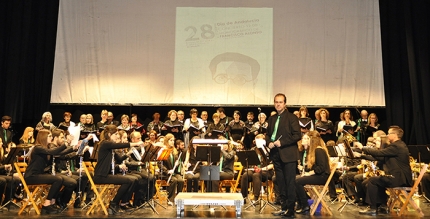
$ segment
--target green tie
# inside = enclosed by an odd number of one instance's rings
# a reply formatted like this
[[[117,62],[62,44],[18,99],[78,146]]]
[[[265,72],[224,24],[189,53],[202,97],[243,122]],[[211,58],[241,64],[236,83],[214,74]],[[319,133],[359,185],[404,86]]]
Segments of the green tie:
[[[173,166],[174,164],[174,159],[172,154],[170,154],[170,160],[172,164]]]
[[[7,143],[7,134],[6,129],[2,129],[4,130],[4,138],[5,142],[3,143]]]
[[[271,137],[271,141],[275,141],[278,127],[280,118],[279,114],[275,124],[273,132]]]
[[[74,166],[74,160],[70,160],[70,168],[73,173],[75,171]]]
[[[181,168],[181,160],[182,159],[178,158],[179,162],[178,160],[178,171],[180,174]]]
[[[223,160],[223,156],[222,155],[219,166],[220,170],[221,173],[222,170]]]

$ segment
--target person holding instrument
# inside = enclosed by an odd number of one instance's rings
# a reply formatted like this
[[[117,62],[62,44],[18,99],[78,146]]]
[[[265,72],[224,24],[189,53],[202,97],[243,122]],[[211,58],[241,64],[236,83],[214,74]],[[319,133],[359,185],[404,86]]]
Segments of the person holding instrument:
[[[13,177],[13,172],[10,172],[13,170],[12,165],[13,164],[5,164],[5,152],[3,146],[3,142],[1,138],[0,139],[0,197],[3,197],[3,193],[5,195],[3,201],[3,203],[0,203],[0,206],[2,206],[10,200],[17,189],[17,187],[20,182],[20,181],[17,177]],[[10,207],[12,203],[9,202],[7,206],[4,207],[10,208]],[[4,209],[0,209],[0,211],[2,210]]]
[[[384,168],[385,176],[376,176],[370,177],[367,186],[366,197],[366,201],[370,206],[370,208],[359,212],[360,214],[375,215],[378,213],[378,207],[387,202],[386,188],[398,187],[403,186],[410,187],[412,184],[412,172],[409,159],[409,151],[407,146],[401,139],[403,135],[403,130],[398,126],[391,126],[388,131],[388,139],[390,143],[387,147],[379,149],[364,147],[361,143],[357,142],[354,143],[355,146],[362,150],[363,153],[372,156],[378,160],[384,162]],[[354,155],[361,158],[361,154],[355,152]]]
[[[219,164],[220,172],[220,180],[230,180],[234,178],[234,170],[233,168],[234,164],[234,160],[236,152],[233,149],[233,144],[229,142],[228,144],[223,144],[221,147],[221,156]],[[219,192],[219,180],[212,180],[211,187],[212,191],[209,192]],[[230,192],[230,187],[226,187],[226,192]],[[224,139],[224,137],[220,137],[220,139]]]
[[[35,139],[34,138],[34,128],[30,127],[26,127],[22,136],[19,140],[19,144],[34,144]]]
[[[295,184],[297,160],[299,160],[297,143],[301,138],[301,132],[297,116],[289,112],[286,108],[286,103],[287,99],[285,95],[281,93],[277,93],[274,98],[274,106],[276,110],[276,114],[270,117],[268,121],[268,127],[266,135],[266,144],[270,149],[270,158],[273,162],[277,178],[276,180],[279,187],[281,203],[281,210],[272,213],[275,215],[289,217],[294,217],[294,210],[296,197],[295,192],[296,188]]]
[[[141,141],[134,143],[116,143],[120,137],[116,125],[107,125],[101,135],[102,139],[98,151],[97,164],[94,171],[94,183],[99,184],[110,184],[121,185],[112,201],[110,202],[109,207],[109,214],[115,214],[122,211],[119,205],[122,198],[132,191],[134,181],[131,178],[120,175],[116,175],[110,174],[112,172],[113,150],[115,149],[128,148],[143,145],[143,142]]]
[[[305,171],[301,176],[296,179],[297,196],[301,209],[296,209],[296,213],[304,214],[309,212],[310,208],[308,202],[308,197],[304,188],[304,186],[308,184],[319,185],[324,185],[326,182],[330,174],[330,162],[327,148],[326,148],[325,144],[317,131],[311,131],[302,136],[302,145],[308,145],[309,148],[306,163]]]
[[[137,194],[135,191],[134,201],[133,202],[134,206],[139,206],[151,198],[154,194],[154,185],[155,179],[153,175],[147,171],[145,164],[135,156],[131,154],[128,168],[131,173],[140,175],[143,180],[143,184],[141,188],[137,188],[140,190]],[[135,143],[141,141],[141,133],[134,130],[130,135],[131,142]],[[145,154],[145,148],[146,147],[142,146],[136,149],[139,153],[141,157]]]
[[[196,156],[197,144],[192,143],[194,139],[200,139],[198,138],[200,137],[196,136],[191,139],[190,145],[191,144],[188,148],[185,159],[184,166],[186,169],[188,166],[188,171],[185,171],[185,177],[187,180],[187,192],[198,192],[198,185],[200,178],[200,168],[201,162],[197,160]]]
[[[263,162],[265,156],[264,154],[260,154],[260,150],[256,147],[252,148],[257,152],[258,157],[260,160],[261,164],[253,167],[253,169],[249,170],[242,175],[241,180],[241,192],[244,199],[246,199],[248,195],[248,184],[251,183],[253,184],[253,190],[254,198],[253,202],[259,201],[258,200],[261,192],[262,182],[265,182],[273,177],[274,173],[273,168],[273,164],[269,161]],[[255,137],[255,139],[265,139],[265,136],[262,134],[260,134]]]
[[[39,184],[50,184],[51,187],[45,200],[42,206],[42,214],[53,214],[58,213],[58,209],[54,206],[55,202],[55,197],[57,197],[60,190],[63,184],[63,180],[60,176],[52,175],[51,173],[47,174],[44,169],[48,166],[48,161],[51,156],[59,155],[62,151],[66,149],[66,146],[64,145],[57,147],[50,146],[53,138],[51,133],[49,130],[41,129],[38,133],[36,139],[35,145],[28,156],[30,161],[27,168],[25,172],[24,179],[28,185]]]
[[[179,156],[178,152],[174,146],[175,139],[173,135],[169,133],[165,136],[164,141],[164,150],[172,150],[167,160],[162,162],[162,173],[166,180],[170,177],[169,185],[167,189],[168,195],[168,205],[172,206],[177,192],[181,192],[183,190],[184,182],[183,178],[181,174],[181,169],[183,168],[181,160],[182,155]]]

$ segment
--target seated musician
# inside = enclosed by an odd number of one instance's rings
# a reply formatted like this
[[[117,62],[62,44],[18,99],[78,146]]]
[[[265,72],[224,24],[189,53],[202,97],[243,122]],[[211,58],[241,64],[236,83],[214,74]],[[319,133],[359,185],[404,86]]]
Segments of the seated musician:
[[[303,214],[309,212],[310,208],[308,202],[308,197],[304,188],[304,186],[308,184],[319,185],[324,185],[326,182],[330,174],[330,162],[328,152],[324,142],[317,131],[311,131],[302,136],[302,145],[308,145],[309,149],[307,157],[306,168],[303,176],[297,177],[296,180],[296,187],[297,197],[299,202],[300,208],[296,209],[296,213]]]
[[[0,200],[0,206],[2,206],[13,198],[18,185],[19,185],[20,181],[16,176],[13,176],[12,168],[12,164],[5,164],[3,163],[6,157],[5,156],[6,152],[4,151],[2,138],[0,138],[0,197],[4,196],[3,202],[2,204]],[[10,208],[10,207],[12,203],[10,203],[4,207]]]
[[[62,211],[65,207],[66,208],[72,196],[73,192],[77,186],[79,177],[72,176],[70,169],[66,167],[65,162],[60,161],[65,157],[60,157],[71,153],[75,150],[77,150],[78,146],[73,147],[68,147],[59,154],[60,156],[51,156],[50,168],[48,168],[52,173],[53,175],[58,176],[62,178],[62,184],[64,187],[64,189],[60,191],[56,197],[56,202],[60,207]],[[64,131],[60,129],[55,129],[57,130],[52,131],[52,136],[53,138],[51,143],[51,147],[57,147],[65,145],[65,140]]]
[[[160,167],[164,179],[168,180],[170,177],[169,185],[167,189],[168,195],[168,205],[173,205],[174,199],[177,193],[181,192],[183,190],[184,182],[181,172],[183,157],[181,153],[180,155],[174,146],[175,139],[173,135],[169,133],[164,137],[164,141],[163,150],[167,150],[171,151],[168,159],[162,162],[162,167]]]
[[[262,182],[265,182],[273,178],[274,172],[274,167],[272,163],[268,159],[267,161],[266,155],[260,153],[260,151],[256,146],[251,149],[256,151],[261,163],[261,164],[253,167],[253,169],[247,171],[242,175],[241,180],[241,192],[244,199],[246,199],[248,195],[248,187],[249,183],[253,183],[253,190],[254,198],[253,203],[259,199],[261,190]],[[259,139],[265,140],[265,136],[262,134],[260,134],[255,137],[256,140]]]
[[[221,156],[219,164],[220,172],[220,180],[230,180],[234,178],[234,170],[235,152],[233,149],[233,144],[231,143],[227,143],[229,144],[223,144],[221,147]],[[211,184],[211,188],[213,190],[208,192],[219,192],[219,181],[217,180],[213,180]],[[226,187],[226,192],[230,192],[230,187]]]
[[[423,202],[424,203],[430,203],[430,173],[427,169],[427,171],[424,175],[421,181],[421,186],[423,191],[423,195],[425,199]]]
[[[19,140],[19,144],[34,144],[35,141],[34,136],[34,128],[30,127],[26,127],[23,133],[23,134]]]
[[[116,149],[114,156],[116,164],[115,167],[116,168],[115,172],[117,175],[121,175],[125,177],[128,177],[134,181],[131,190],[132,192],[124,196],[121,201],[120,208],[125,211],[131,210],[131,209],[137,207],[129,203],[132,198],[134,194],[137,198],[143,197],[143,192],[139,189],[143,188],[144,183],[145,183],[141,175],[136,173],[132,173],[127,170],[130,165],[128,160],[132,152],[132,149],[123,148],[124,149]],[[128,137],[127,132],[123,130],[118,131],[120,138],[119,143],[128,143]]]
[[[383,160],[377,161],[377,159],[370,155],[361,154],[360,157],[362,160],[361,168],[363,169],[363,174],[358,174],[354,176],[354,180],[356,187],[356,194],[355,201],[358,205],[362,206],[369,205],[366,201],[366,190],[370,177],[382,174],[383,164]],[[385,148],[389,143],[388,139],[386,135],[382,130],[379,130],[373,133],[373,137],[369,138],[366,146],[377,149]],[[376,165],[373,164],[376,162]],[[363,167],[368,166],[365,168]],[[354,154],[356,157],[355,153]]]
[[[114,173],[115,165],[114,154],[113,150],[117,149],[133,147],[143,145],[143,142],[141,141],[134,143],[116,143],[120,137],[116,125],[107,125],[101,135],[101,141],[98,150],[97,164],[94,171],[94,183],[99,184],[110,184],[121,185],[112,201],[110,201],[109,208],[109,214],[115,214],[122,211],[119,205],[121,200],[124,199],[127,194],[131,194],[133,191],[133,186],[134,182],[131,178],[120,175],[108,174],[110,173]]]
[[[136,188],[140,191],[135,193],[133,202],[134,206],[139,206],[153,197],[155,192],[154,186],[155,184],[155,179],[153,175],[146,169],[146,165],[140,161],[131,153],[130,158],[128,164],[128,169],[131,173],[140,175],[143,181],[143,184],[141,188]],[[131,142],[135,143],[141,141],[141,133],[134,130],[130,135]],[[145,152],[145,146],[141,146],[140,148],[136,148],[142,159]]]
[[[49,130],[41,129],[38,133],[36,139],[35,145],[31,151],[29,155],[30,160],[27,168],[25,172],[24,179],[28,185],[39,184],[47,184],[51,185],[47,196],[42,206],[42,214],[53,214],[58,213],[58,209],[55,206],[55,197],[57,197],[60,190],[63,184],[63,179],[59,176],[52,175],[45,172],[45,168],[48,167],[48,155],[52,156],[59,155],[62,151],[66,149],[66,146],[64,145],[56,147],[51,147],[52,135]]]
[[[379,149],[364,147],[358,141],[353,144],[364,152],[364,153],[384,162],[384,168],[385,176],[376,176],[370,177],[367,186],[366,201],[370,206],[370,208],[359,212],[360,214],[373,215],[384,212],[385,211],[378,211],[378,207],[388,202],[387,200],[386,188],[405,186],[410,187],[412,184],[412,173],[409,158],[409,151],[405,143],[401,139],[403,135],[403,130],[397,126],[391,126],[388,131],[388,139],[390,143],[387,147]],[[361,153],[354,153],[355,156],[361,157]]]
[[[198,138],[200,137],[196,136],[191,139],[190,145],[187,150],[184,164],[184,168],[186,168],[185,175],[185,179],[187,179],[187,192],[198,192],[198,189],[199,185],[198,185],[200,178],[200,165],[202,165],[201,161],[197,161],[196,155],[197,145],[192,143],[194,139],[200,139]]]

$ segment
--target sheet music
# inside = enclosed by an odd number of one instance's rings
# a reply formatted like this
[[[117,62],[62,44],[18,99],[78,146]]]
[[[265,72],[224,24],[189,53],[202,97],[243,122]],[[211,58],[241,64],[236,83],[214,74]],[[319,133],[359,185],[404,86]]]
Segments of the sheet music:
[[[266,156],[268,154],[268,150],[267,152],[265,145],[266,145],[266,143],[265,139],[255,139],[256,145],[257,148],[261,148]]]
[[[100,141],[99,140],[96,135],[95,133],[90,133],[89,135],[93,136],[92,137],[93,142],[95,143],[96,141]]]
[[[79,126],[69,126],[68,130],[71,136],[73,136],[73,138],[71,142],[71,145],[77,145],[79,140],[80,133],[81,131]]]
[[[89,147],[89,150],[88,150],[90,154],[90,156],[92,156],[94,149],[93,147]]]

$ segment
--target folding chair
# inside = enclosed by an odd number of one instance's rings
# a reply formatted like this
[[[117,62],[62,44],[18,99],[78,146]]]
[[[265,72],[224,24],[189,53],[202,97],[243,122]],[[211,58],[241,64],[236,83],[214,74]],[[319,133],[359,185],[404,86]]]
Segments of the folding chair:
[[[417,205],[413,199],[414,194],[418,189],[419,184],[427,170],[429,164],[425,164],[422,168],[418,177],[415,181],[413,187],[403,187],[387,188],[390,194],[388,202],[388,207],[391,212],[397,203],[402,207],[400,207],[400,211],[397,212],[398,216],[402,216],[409,205],[417,212],[418,212],[421,217],[424,217],[424,214],[420,207]]]
[[[23,186],[24,190],[27,195],[27,199],[23,199],[23,201],[20,210],[18,211],[18,215],[22,215],[20,214],[27,208],[29,208],[28,213],[30,212],[32,206],[36,213],[36,214],[40,215],[40,208],[41,203],[45,201],[47,193],[48,192],[51,186],[47,184],[41,184],[27,185],[26,181],[25,181],[23,173],[25,173],[27,167],[27,163],[21,162],[15,162],[14,165],[19,178],[20,179]]]
[[[305,185],[304,187],[313,201],[313,203],[310,209],[310,215],[314,215],[319,204],[321,203],[321,204],[323,208],[329,215],[333,215],[333,214],[329,207],[324,199],[328,191],[328,186],[336,170],[337,164],[338,163],[332,163],[330,168],[331,172],[325,184],[326,185]]]
[[[106,216],[107,214],[108,216],[107,206],[108,208],[109,203],[117,193],[119,186],[112,184],[95,184],[91,173],[95,170],[90,162],[84,162],[83,168],[87,176],[90,183],[92,189],[95,195],[95,199],[92,203],[91,206],[86,213],[86,215],[88,215],[101,208]]]
[[[235,173],[237,173],[237,176],[235,180],[234,178],[231,180],[221,180],[220,183],[220,191],[222,191],[222,187],[225,186],[230,186],[231,188],[231,193],[235,193],[240,182],[240,180],[242,173],[243,167],[241,163],[242,162],[234,162],[234,166],[233,168]]]

